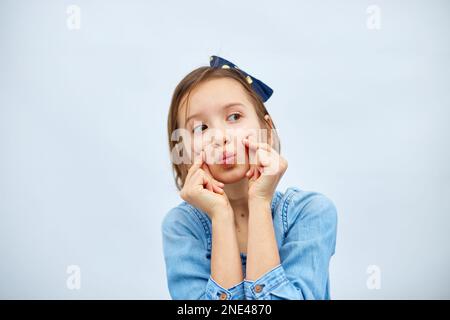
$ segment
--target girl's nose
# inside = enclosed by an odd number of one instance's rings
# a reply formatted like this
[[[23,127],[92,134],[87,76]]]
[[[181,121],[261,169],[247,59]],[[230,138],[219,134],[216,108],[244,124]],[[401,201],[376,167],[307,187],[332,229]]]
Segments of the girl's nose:
[[[216,130],[214,133],[213,137],[212,135],[212,143],[217,147],[222,147],[222,146],[227,144],[230,143],[231,139],[230,134],[225,131],[226,130],[222,131]]]

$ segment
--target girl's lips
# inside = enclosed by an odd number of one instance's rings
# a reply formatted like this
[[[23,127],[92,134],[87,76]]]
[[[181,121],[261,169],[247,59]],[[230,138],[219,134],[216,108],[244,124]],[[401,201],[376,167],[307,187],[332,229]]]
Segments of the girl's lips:
[[[230,164],[234,163],[235,159],[235,153],[233,152],[224,152],[222,155],[222,156],[218,161],[219,164]]]

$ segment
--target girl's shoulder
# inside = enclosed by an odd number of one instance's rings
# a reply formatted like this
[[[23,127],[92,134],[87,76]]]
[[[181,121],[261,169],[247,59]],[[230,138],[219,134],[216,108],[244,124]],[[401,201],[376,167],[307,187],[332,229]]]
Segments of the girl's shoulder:
[[[183,201],[169,210],[164,217],[161,226],[163,238],[169,238],[174,237],[189,239],[195,239],[203,244],[204,248],[211,249],[211,233],[212,227],[208,215],[185,201]]]
[[[169,235],[172,234],[191,236],[198,239],[203,239],[209,232],[210,228],[206,213],[203,212],[185,201],[183,201],[169,210],[164,217],[161,226],[163,234]]]
[[[309,191],[303,190],[297,187],[288,187],[285,192],[280,195],[280,200],[274,214],[280,215],[286,231],[290,229],[295,224],[303,222],[308,224],[317,222],[321,225],[327,224],[331,226],[336,226],[337,222],[337,210],[333,201],[328,197],[322,193],[314,191]]]
[[[284,193],[279,193],[280,200],[278,205],[282,205],[286,208],[291,210],[295,209],[296,212],[305,210],[306,209],[321,207],[335,207],[333,201],[328,197],[322,193],[314,191],[309,191],[303,190],[297,187],[288,187]]]

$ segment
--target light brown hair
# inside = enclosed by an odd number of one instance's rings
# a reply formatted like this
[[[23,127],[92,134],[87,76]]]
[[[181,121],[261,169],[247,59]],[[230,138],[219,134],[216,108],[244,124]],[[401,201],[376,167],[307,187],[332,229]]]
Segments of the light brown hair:
[[[237,69],[231,69],[217,68],[204,66],[193,70],[182,79],[175,89],[172,97],[168,115],[167,125],[168,135],[169,152],[173,152],[172,151],[178,142],[171,139],[172,134],[175,130],[180,128],[180,123],[178,123],[178,118],[180,107],[185,103],[189,104],[189,96],[193,89],[208,80],[222,78],[230,78],[235,80],[240,83],[248,95],[255,109],[258,118],[263,126],[268,130],[274,133],[272,146],[278,152],[280,152],[280,143],[275,126],[270,118],[271,126],[263,117],[269,114],[262,100],[247,81],[245,76]],[[172,167],[176,186],[178,190],[181,190],[184,184],[188,169],[184,164],[176,164],[172,162]],[[187,105],[184,119],[186,119],[188,107]],[[274,129],[273,132],[269,130]]]

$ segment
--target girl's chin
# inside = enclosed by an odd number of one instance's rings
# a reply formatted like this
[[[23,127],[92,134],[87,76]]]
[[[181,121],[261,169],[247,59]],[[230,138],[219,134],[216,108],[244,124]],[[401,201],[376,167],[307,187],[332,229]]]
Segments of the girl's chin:
[[[210,168],[213,175],[215,179],[224,183],[225,184],[230,184],[235,183],[239,181],[244,178],[247,171],[248,171],[249,167],[248,165],[237,165],[227,166],[217,165],[217,167],[215,168]]]

